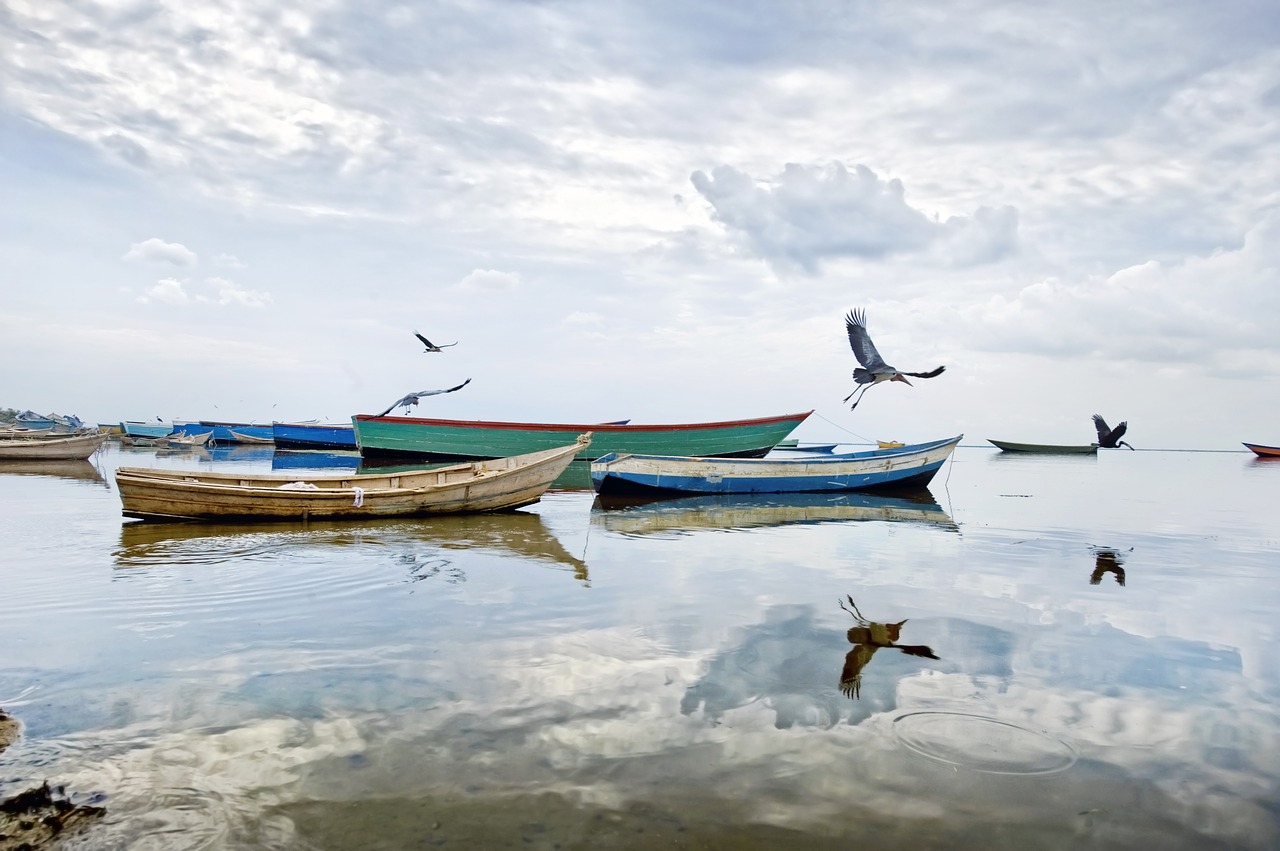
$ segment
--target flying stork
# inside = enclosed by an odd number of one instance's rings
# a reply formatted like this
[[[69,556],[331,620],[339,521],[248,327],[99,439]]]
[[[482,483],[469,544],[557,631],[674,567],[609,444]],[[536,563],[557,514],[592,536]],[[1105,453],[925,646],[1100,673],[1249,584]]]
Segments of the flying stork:
[[[419,332],[415,331],[414,334],[425,346],[424,353],[441,352],[443,348],[457,345],[457,342],[439,345],[434,344]]]
[[[1127,431],[1127,421],[1122,421],[1113,429],[1109,428],[1105,420],[1099,414],[1093,414],[1092,419],[1097,430],[1099,446],[1103,448],[1117,448],[1125,446],[1133,450],[1132,446],[1121,439]]]
[[[930,378],[938,376],[946,369],[944,365],[927,372],[905,372],[888,365],[881,357],[866,330],[865,312],[861,310],[851,310],[845,317],[846,330],[852,351],[861,365],[851,374],[857,385],[862,385],[860,393],[857,388],[844,398],[845,403],[856,394],[859,395],[849,410],[854,410],[869,387],[887,381],[898,381],[911,385],[905,376],[921,378]]]
[[[398,407],[403,407],[407,413],[410,408],[417,405],[420,398],[457,391],[470,383],[471,379],[469,378],[463,383],[447,389],[421,391],[414,393],[410,393],[398,400],[377,416],[387,416],[393,410]]]

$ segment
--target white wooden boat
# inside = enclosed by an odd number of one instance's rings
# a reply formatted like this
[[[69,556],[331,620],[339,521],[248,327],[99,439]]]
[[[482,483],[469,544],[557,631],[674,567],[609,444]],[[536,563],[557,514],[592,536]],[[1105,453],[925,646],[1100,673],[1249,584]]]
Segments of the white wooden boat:
[[[379,517],[504,511],[535,503],[590,440],[590,433],[580,436],[574,444],[517,456],[456,464],[431,469],[372,474],[347,474],[301,477],[292,474],[213,472],[122,467],[115,474],[125,516],[153,520],[369,519]]]
[[[274,438],[269,433],[265,436],[259,433],[255,433],[229,428],[228,430],[231,437],[231,442],[235,443],[257,445],[270,445],[274,443]]]
[[[632,495],[706,493],[776,493],[842,491],[919,487],[926,485],[954,450],[962,436],[890,449],[877,449],[844,454],[815,454],[792,458],[737,459],[609,453],[593,462],[590,473],[594,489],[601,495]]]
[[[31,437],[7,437],[0,440],[0,459],[41,459],[58,460],[87,459],[100,448],[107,438],[107,434],[97,430],[67,435],[47,435]]]
[[[167,447],[180,449],[187,448],[201,447],[208,444],[214,432],[211,430],[197,434],[193,433],[175,432],[167,436],[165,440]]]

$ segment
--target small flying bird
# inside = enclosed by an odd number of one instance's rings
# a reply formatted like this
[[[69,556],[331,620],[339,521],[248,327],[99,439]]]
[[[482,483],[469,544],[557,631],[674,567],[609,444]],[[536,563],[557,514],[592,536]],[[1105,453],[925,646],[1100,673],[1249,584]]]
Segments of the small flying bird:
[[[415,393],[411,393],[398,400],[377,416],[387,416],[393,410],[398,407],[403,407],[407,413],[410,408],[417,405],[420,398],[436,395],[454,392],[464,387],[472,380],[469,378],[461,384],[447,389],[420,391]]]
[[[447,344],[437,346],[420,333],[415,330],[414,335],[424,344],[425,348],[424,353],[441,352],[443,348],[457,345],[457,341]]]
[[[946,369],[944,365],[928,372],[904,372],[886,364],[866,331],[865,312],[860,310],[852,310],[846,315],[845,322],[850,345],[857,359],[863,365],[854,371],[852,375],[857,385],[862,385],[860,394],[857,388],[844,398],[845,403],[856,394],[859,395],[849,410],[854,410],[869,387],[887,381],[899,381],[912,385],[905,376],[921,378],[930,378],[938,376]]]
[[[1091,417],[1097,430],[1099,446],[1103,448],[1117,448],[1125,446],[1133,450],[1132,446],[1121,439],[1127,431],[1127,421],[1122,421],[1112,430],[1100,415],[1096,414]]]

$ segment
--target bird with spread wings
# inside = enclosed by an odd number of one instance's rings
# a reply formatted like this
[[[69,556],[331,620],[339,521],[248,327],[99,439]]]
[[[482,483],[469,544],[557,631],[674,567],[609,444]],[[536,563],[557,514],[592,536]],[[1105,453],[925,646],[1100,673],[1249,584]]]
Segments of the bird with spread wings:
[[[438,345],[434,344],[419,332],[415,331],[414,334],[425,346],[424,353],[441,352],[443,348],[457,345],[456,341],[452,343]]]
[[[856,394],[858,397],[849,410],[855,409],[868,388],[877,384],[888,381],[898,381],[911,385],[906,376],[921,378],[930,378],[938,376],[946,369],[944,365],[927,372],[905,372],[888,365],[879,354],[866,329],[865,311],[851,310],[845,317],[846,330],[851,348],[861,366],[854,371],[852,375],[858,387],[842,400],[846,402]]]
[[[1095,413],[1092,417],[1098,436],[1098,445],[1103,448],[1117,448],[1123,446],[1134,449],[1131,445],[1121,439],[1127,431],[1127,421],[1121,422],[1112,430],[1103,418]]]
[[[377,416],[387,416],[393,410],[398,407],[404,407],[406,412],[412,407],[417,405],[420,398],[454,392],[464,387],[472,380],[469,378],[461,384],[445,389],[421,391],[414,393],[410,393],[398,400]]]

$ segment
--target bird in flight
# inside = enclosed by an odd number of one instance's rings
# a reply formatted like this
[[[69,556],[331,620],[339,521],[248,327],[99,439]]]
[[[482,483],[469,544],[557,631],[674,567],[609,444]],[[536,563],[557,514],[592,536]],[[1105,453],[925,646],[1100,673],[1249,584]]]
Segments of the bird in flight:
[[[398,400],[377,416],[386,416],[393,410],[399,406],[405,408],[406,412],[412,407],[417,405],[420,398],[457,391],[470,383],[471,379],[469,378],[461,384],[445,389],[421,391],[414,393],[410,393]]]
[[[439,345],[434,344],[419,332],[415,331],[414,334],[425,346],[424,353],[441,352],[443,348],[457,345],[457,342],[447,344]]]
[[[881,357],[866,330],[865,312],[860,310],[852,310],[845,317],[846,328],[851,348],[861,366],[854,371],[852,375],[857,385],[861,386],[861,393],[857,388],[842,400],[848,402],[855,394],[859,395],[849,410],[854,410],[869,387],[888,381],[899,381],[912,385],[905,376],[921,378],[930,378],[938,376],[946,369],[944,365],[927,372],[905,372],[888,365]]]
[[[1127,431],[1127,421],[1121,422],[1112,430],[1100,415],[1096,414],[1091,417],[1097,430],[1099,446],[1103,448],[1117,448],[1125,446],[1133,450],[1132,446],[1121,439]]]

